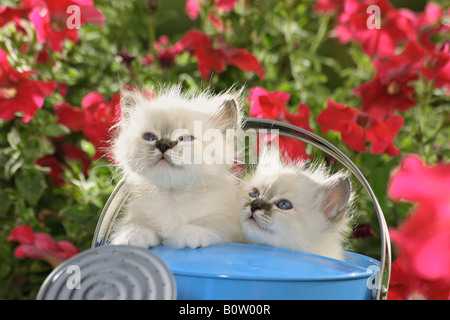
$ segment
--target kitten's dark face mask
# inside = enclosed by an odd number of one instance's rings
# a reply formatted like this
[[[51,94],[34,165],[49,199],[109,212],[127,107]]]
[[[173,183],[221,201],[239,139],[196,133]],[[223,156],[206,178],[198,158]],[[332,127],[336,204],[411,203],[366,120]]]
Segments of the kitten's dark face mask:
[[[256,199],[252,201],[250,205],[250,209],[252,214],[257,210],[263,210],[265,214],[269,214],[270,216],[270,210],[272,206],[273,205],[267,202],[262,199]]]

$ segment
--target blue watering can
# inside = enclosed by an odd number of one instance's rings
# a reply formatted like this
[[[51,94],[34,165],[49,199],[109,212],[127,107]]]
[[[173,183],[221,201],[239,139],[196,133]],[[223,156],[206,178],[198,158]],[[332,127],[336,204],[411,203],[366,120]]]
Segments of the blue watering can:
[[[72,299],[76,293],[80,299],[168,299],[217,300],[262,300],[327,299],[378,300],[387,298],[391,261],[391,251],[388,229],[380,206],[369,184],[358,168],[341,151],[319,136],[296,126],[272,120],[253,118],[245,118],[245,129],[264,130],[277,130],[278,134],[308,143],[321,150],[341,163],[355,176],[367,191],[373,203],[378,218],[381,235],[381,257],[379,261],[367,256],[351,252],[345,252],[343,261],[307,253],[278,248],[233,243],[196,249],[174,249],[163,245],[149,250],[130,246],[110,246],[106,244],[115,219],[128,198],[129,191],[124,180],[120,181],[105,205],[96,228],[91,249],[70,259],[53,271],[41,288],[38,299],[51,299],[63,294],[64,299]],[[90,280],[92,286],[84,289],[84,293],[76,290],[55,289],[57,280],[62,283],[58,287],[66,287],[69,280],[76,286],[75,275],[67,271],[70,266],[78,266],[85,263],[84,277],[102,274],[100,281]],[[125,278],[130,283],[126,289],[123,284]],[[121,279],[117,283],[112,280],[115,276]],[[111,296],[103,292],[118,292]]]

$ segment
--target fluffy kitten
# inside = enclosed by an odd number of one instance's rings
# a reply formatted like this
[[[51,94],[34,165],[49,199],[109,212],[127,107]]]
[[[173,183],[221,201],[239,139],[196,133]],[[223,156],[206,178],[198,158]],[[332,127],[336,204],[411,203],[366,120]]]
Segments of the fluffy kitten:
[[[350,219],[347,210],[351,197],[351,186],[347,177],[340,172],[330,176],[322,167],[315,170],[306,169],[304,163],[283,163],[278,152],[273,150],[263,152],[255,172],[242,186],[241,195],[241,220],[244,233],[250,243],[277,247],[312,253],[338,259],[343,259],[343,250],[342,243],[344,234],[348,229]]]
[[[131,190],[131,196],[124,215],[116,223],[111,236],[111,244],[125,244],[143,247],[152,247],[162,244],[170,245],[177,248],[194,248],[241,240],[243,236],[239,223],[238,205],[236,199],[237,181],[230,172],[233,161],[233,141],[230,137],[229,129],[237,130],[241,123],[241,112],[236,97],[229,93],[214,95],[204,92],[194,95],[183,93],[179,85],[156,92],[154,97],[149,99],[144,93],[134,90],[123,90],[121,98],[122,118],[118,126],[118,132],[113,141],[112,153],[117,164],[122,170],[127,183]]]

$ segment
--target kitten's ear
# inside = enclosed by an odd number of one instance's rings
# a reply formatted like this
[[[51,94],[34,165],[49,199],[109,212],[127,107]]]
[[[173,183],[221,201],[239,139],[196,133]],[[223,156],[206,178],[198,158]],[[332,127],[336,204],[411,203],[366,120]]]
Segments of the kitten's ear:
[[[133,111],[140,104],[143,97],[142,93],[140,93],[140,91],[136,89],[129,89],[131,88],[125,86],[121,89],[120,94],[120,104],[121,116],[122,120],[128,120]]]
[[[341,216],[341,214],[345,212],[345,209],[351,197],[351,184],[348,178],[340,175],[331,182],[326,184],[324,191],[325,194],[322,200],[321,207],[325,215],[328,219],[333,220]]]
[[[239,106],[238,102],[234,99],[228,99],[223,101],[223,102],[219,107],[217,112],[213,115],[212,119],[220,129],[237,129],[241,120],[240,117],[240,113]]]
[[[278,148],[274,146],[264,145],[261,149],[259,153],[259,159],[257,169],[259,175],[273,175],[280,171],[283,166],[283,162],[282,157]]]

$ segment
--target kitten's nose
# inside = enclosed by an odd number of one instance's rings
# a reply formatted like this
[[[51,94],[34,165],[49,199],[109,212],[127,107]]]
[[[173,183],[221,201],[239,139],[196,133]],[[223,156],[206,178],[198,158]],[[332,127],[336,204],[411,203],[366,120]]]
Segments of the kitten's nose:
[[[261,199],[256,199],[253,201],[252,202],[250,207],[252,214],[257,210],[262,210],[266,211],[270,210],[271,206],[271,204]]]
[[[169,149],[173,148],[177,143],[178,142],[172,141],[169,139],[164,138],[160,140],[156,143],[156,148],[158,148],[163,154]]]

